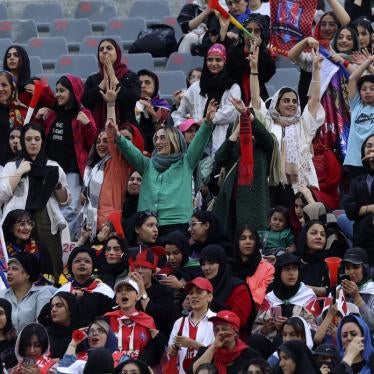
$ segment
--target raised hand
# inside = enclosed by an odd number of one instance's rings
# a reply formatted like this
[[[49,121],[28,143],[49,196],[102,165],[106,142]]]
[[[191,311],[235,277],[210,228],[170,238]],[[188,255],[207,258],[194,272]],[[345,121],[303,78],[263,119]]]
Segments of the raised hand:
[[[315,70],[319,70],[321,69],[321,65],[324,57],[320,56],[318,49],[316,50],[312,49],[311,52],[313,59],[313,69]]]
[[[218,103],[213,99],[211,99],[211,101],[209,103],[206,114],[206,121],[210,124],[212,124],[214,117],[218,108]]]
[[[230,97],[229,100],[238,112],[242,114],[246,112],[247,110],[243,101],[239,98]]]
[[[117,125],[112,118],[108,118],[110,119],[107,119],[105,126],[106,131],[112,133],[112,134],[114,137],[118,137],[120,134],[119,130]]]
[[[119,87],[116,89],[117,84],[113,81],[112,80],[108,81],[108,79],[105,83],[105,92],[103,91],[99,91],[105,101],[110,104],[115,103],[116,99],[117,96],[120,89],[120,87]]]
[[[258,63],[259,49],[257,45],[256,47],[254,47],[248,57],[249,61],[249,63],[251,71],[257,71],[258,67]]]
[[[90,123],[90,119],[88,117],[83,111],[79,111],[78,115],[77,116],[77,120],[85,125],[88,125],[86,124]]]

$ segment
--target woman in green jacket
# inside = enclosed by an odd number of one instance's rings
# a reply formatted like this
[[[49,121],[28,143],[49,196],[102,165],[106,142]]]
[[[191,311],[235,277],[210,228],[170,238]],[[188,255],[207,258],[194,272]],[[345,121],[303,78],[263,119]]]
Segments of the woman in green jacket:
[[[207,113],[203,123],[192,142],[187,149],[183,135],[178,129],[169,127],[161,128],[154,134],[154,150],[151,158],[146,157],[129,141],[119,133],[117,125],[109,119],[106,125],[107,131],[114,131],[119,149],[127,160],[143,177],[139,198],[138,211],[153,211],[158,213],[159,232],[160,236],[176,230],[181,230],[187,233],[188,223],[192,214],[192,174],[199,161],[212,134],[212,121],[218,105],[215,101],[211,100],[207,109]]]
[[[226,176],[219,192],[212,211],[226,231],[225,232],[228,237],[232,239],[234,238],[235,229],[238,225],[250,223],[258,230],[263,230],[267,225],[268,221],[267,216],[269,208],[269,201],[268,180],[270,164],[272,157],[274,142],[272,136],[258,120],[253,118],[253,115],[249,113],[241,100],[232,99],[232,103],[241,114],[239,123],[215,154],[216,167],[220,168],[225,168]],[[242,161],[241,148],[243,148],[244,152],[251,153],[251,157],[244,163],[244,167],[250,165],[252,177],[248,180],[244,178],[241,184]],[[251,127],[251,132],[247,131],[253,144],[249,148],[243,147],[243,143],[241,139],[244,126],[248,128]],[[250,139],[244,139],[244,143],[248,144]]]

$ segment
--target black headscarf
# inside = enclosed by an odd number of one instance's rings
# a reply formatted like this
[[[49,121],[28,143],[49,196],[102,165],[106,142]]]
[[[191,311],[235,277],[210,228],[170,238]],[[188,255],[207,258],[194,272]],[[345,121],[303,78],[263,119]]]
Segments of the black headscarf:
[[[218,245],[213,244],[207,246],[202,250],[200,258],[200,263],[204,260],[208,260],[219,264],[219,269],[217,275],[212,279],[210,279],[214,289],[213,294],[213,299],[211,305],[211,309],[216,312],[226,309],[226,301],[233,289],[237,286],[244,283],[243,281],[238,278],[229,275],[229,268],[226,257],[224,249]]]
[[[71,340],[72,331],[82,326],[79,323],[81,310],[80,312],[79,304],[77,299],[72,293],[60,291],[54,295],[51,299],[49,306],[49,314],[42,322],[39,318],[40,323],[41,322],[46,326],[48,333],[50,337],[50,347],[51,357],[55,358],[56,357],[62,358]],[[65,300],[68,306],[69,311],[70,315],[70,323],[68,326],[64,326],[57,324],[52,321],[50,316],[52,299],[56,297],[60,297]],[[45,311],[47,310],[43,308]]]
[[[295,373],[312,374],[319,374],[320,371],[315,362],[313,358],[312,353],[306,345],[306,344],[300,341],[296,340],[291,340],[281,345],[278,349],[278,353],[281,351],[285,353],[290,358],[293,360],[296,366]],[[283,373],[282,369],[279,366],[277,373]]]
[[[326,235],[326,242],[327,244],[327,230],[326,226],[322,221],[318,220],[312,220],[304,225],[297,238],[297,252],[300,257],[307,263],[317,261],[321,261],[330,256],[330,251],[324,249],[320,251],[309,252],[309,249],[307,245],[307,234],[311,226],[315,224],[319,224],[324,228]],[[326,243],[324,247],[326,248]]]
[[[207,98],[207,102],[204,110],[203,117],[205,117],[207,109],[209,102],[213,99],[218,103],[220,103],[224,92],[229,89],[230,89],[234,82],[234,81],[229,75],[227,70],[226,63],[225,64],[222,71],[218,74],[212,74],[209,70],[207,66],[207,54],[204,59],[204,63],[199,85],[200,85],[200,95]]]
[[[12,45],[7,48],[7,49],[4,55],[3,64],[4,71],[5,70],[11,72],[7,64],[7,55],[9,51],[11,48],[15,48],[17,51],[19,56],[20,62],[20,63],[17,80],[16,84],[18,89],[22,88],[23,89],[26,84],[30,83],[31,72],[29,56],[24,48],[18,45]]]
[[[14,329],[12,322],[12,315],[11,317],[12,310],[12,306],[9,301],[3,298],[0,298],[0,307],[4,309],[4,311],[6,318],[6,323],[4,327],[3,328],[3,335],[5,336],[9,333],[15,330]]]
[[[247,224],[238,228],[235,235],[234,242],[234,262],[232,263],[231,270],[232,274],[240,278],[240,279],[244,279],[248,276],[252,276],[255,272],[262,258],[260,251],[260,240],[259,235],[256,229],[251,225]],[[240,253],[239,244],[239,239],[241,235],[245,230],[249,230],[255,238],[255,247],[253,252],[245,262],[242,261]]]
[[[24,159],[31,162],[31,171],[27,174],[29,181],[29,189],[25,209],[29,211],[34,211],[43,209],[46,205],[54,190],[59,180],[59,170],[57,166],[47,166],[47,156],[44,149],[45,143],[45,134],[41,125],[29,123],[22,127],[20,142],[22,147],[22,151],[20,157],[17,158],[16,162],[18,168],[19,163]],[[25,133],[31,129],[37,131],[41,134],[42,142],[41,149],[35,160],[32,160],[26,151],[25,140]]]
[[[115,235],[108,238],[104,244],[104,247],[96,261],[97,269],[97,275],[103,282],[107,284],[113,289],[117,277],[127,269],[128,269],[128,250],[127,252],[128,247],[127,242]],[[117,240],[122,250],[122,254],[121,261],[115,264],[109,264],[105,257],[106,247],[108,242],[113,239]]]
[[[269,43],[270,39],[270,20],[269,16],[260,14],[258,13],[251,13],[248,17],[243,23],[243,26],[246,27],[250,23],[257,23],[260,29],[261,43],[260,48],[266,48]]]
[[[273,291],[276,297],[277,297],[281,300],[288,300],[296,295],[300,287],[301,280],[300,279],[300,262],[297,256],[293,254],[287,253],[277,257],[275,269],[274,279],[273,286]],[[294,286],[287,286],[282,282],[281,278],[281,274],[283,267],[290,264],[294,264],[298,266],[299,272],[297,281]],[[282,304],[282,316],[291,316],[290,310],[294,306],[290,304],[290,308],[286,304]]]

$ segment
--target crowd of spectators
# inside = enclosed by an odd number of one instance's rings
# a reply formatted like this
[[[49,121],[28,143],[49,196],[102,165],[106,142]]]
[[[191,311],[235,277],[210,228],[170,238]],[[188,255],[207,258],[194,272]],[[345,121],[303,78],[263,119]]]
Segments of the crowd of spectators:
[[[295,44],[287,56],[301,71],[298,88],[285,85],[270,96],[266,84],[276,74],[276,58],[270,51],[270,6],[258,0],[225,0],[230,14],[252,34],[244,34],[219,13],[209,9],[205,0],[195,0],[183,6],[177,19],[184,34],[179,43],[179,51],[204,56],[203,66],[196,66],[187,77],[187,89],[176,92],[172,103],[160,96],[158,73],[144,69],[133,73],[122,61],[121,48],[115,40],[103,37],[97,49],[98,71],[85,80],[68,74],[60,77],[55,87],[44,87],[30,122],[23,124],[35,87],[35,77],[31,77],[29,58],[23,46],[13,45],[6,49],[0,79],[0,276],[0,363],[5,374],[83,373],[171,374],[304,373],[374,373],[374,135],[374,69],[372,11],[364,2],[347,0],[345,8],[336,0],[326,0],[331,11],[317,11],[312,34]],[[341,259],[336,288],[327,261],[331,257]]]

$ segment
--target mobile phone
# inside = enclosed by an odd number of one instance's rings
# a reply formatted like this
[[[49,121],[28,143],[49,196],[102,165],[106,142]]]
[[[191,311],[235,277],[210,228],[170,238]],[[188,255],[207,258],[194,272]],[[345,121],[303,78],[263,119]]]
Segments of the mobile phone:
[[[26,356],[23,360],[23,365],[27,367],[34,367],[35,365],[35,360],[31,358],[27,357]]]
[[[350,278],[348,274],[344,273],[345,274],[340,274],[339,277],[341,283],[343,280],[350,280]]]
[[[271,308],[271,311],[274,319],[277,319],[282,316],[282,313],[281,306],[275,306]]]
[[[161,280],[165,279],[166,277],[167,279],[167,274],[157,273],[159,274],[155,274],[155,278],[160,281]]]

